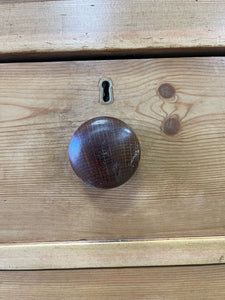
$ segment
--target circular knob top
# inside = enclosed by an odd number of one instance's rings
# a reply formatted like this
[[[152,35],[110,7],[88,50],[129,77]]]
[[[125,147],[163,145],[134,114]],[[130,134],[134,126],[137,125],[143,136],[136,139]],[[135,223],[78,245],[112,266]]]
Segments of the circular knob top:
[[[134,173],[137,168],[140,158],[140,146],[136,135],[128,125],[122,121],[111,117],[98,117],[87,121],[80,126],[75,132],[71,140],[69,148],[69,156],[72,167],[77,176],[86,183],[97,188],[114,188],[126,182]]]

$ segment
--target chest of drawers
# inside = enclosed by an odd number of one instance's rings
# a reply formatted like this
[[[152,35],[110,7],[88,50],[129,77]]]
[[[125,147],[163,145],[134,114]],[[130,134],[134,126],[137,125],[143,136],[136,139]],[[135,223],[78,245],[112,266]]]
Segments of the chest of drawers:
[[[150,1],[114,2],[94,1],[2,1],[0,36],[1,45],[0,86],[0,295],[6,299],[224,299],[225,217],[224,185],[225,173],[225,120],[225,59],[222,55],[224,48],[224,20],[223,15],[224,1],[184,1],[180,2]],[[84,184],[74,173],[69,162],[68,151],[70,140],[75,130],[85,121],[102,116],[118,118],[130,126],[137,135],[141,149],[141,158],[137,171],[125,184],[113,189],[96,189]],[[101,102],[101,88],[99,84],[104,80],[110,80],[113,102],[107,105]]]

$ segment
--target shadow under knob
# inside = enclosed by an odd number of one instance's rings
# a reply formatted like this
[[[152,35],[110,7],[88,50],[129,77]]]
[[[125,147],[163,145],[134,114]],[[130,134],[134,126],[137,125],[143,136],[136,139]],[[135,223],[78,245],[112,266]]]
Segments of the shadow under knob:
[[[75,132],[71,140],[69,148],[69,156],[72,168],[78,177],[84,182],[97,188],[113,188],[119,186],[124,183],[133,175],[137,168],[140,158],[140,145],[137,137],[133,130],[125,123],[118,119],[110,117],[98,117],[89,120],[81,125]]]

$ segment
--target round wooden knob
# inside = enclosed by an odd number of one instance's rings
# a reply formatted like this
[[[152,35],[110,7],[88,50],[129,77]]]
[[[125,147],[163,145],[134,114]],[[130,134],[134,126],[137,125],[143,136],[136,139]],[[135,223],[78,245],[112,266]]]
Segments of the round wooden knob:
[[[134,173],[138,166],[140,158],[140,146],[136,135],[130,127],[120,120],[110,117],[98,117],[87,121],[80,126],[75,132],[71,140],[69,148],[69,156],[72,168],[76,174],[81,180],[90,185],[99,188],[114,188],[126,182]]]

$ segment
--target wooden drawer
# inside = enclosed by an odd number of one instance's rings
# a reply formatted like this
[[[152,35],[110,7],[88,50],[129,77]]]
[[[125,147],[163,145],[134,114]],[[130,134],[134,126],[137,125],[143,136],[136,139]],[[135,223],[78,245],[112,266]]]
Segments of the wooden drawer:
[[[224,57],[217,58],[179,58],[136,60],[93,61],[14,64],[1,64],[0,93],[1,120],[0,151],[1,178],[0,243],[28,243],[49,242],[115,240],[146,240],[158,238],[171,239],[177,238],[169,250],[175,261],[157,260],[157,265],[170,264],[182,264],[175,251],[177,244],[180,252],[185,251],[191,241],[187,239],[183,242],[179,238],[190,237],[201,237],[199,241],[195,239],[191,240],[194,250],[189,248],[190,263],[224,263],[224,240],[215,236],[223,236],[225,223],[224,180],[225,174],[224,151],[225,76]],[[68,146],[74,130],[83,122],[93,117],[105,115],[115,117],[124,121],[134,129],[140,141],[142,152],[141,162],[136,173],[126,184],[111,190],[95,189],[84,184],[74,175],[68,159]],[[111,78],[113,85],[114,102],[109,105],[102,105],[99,101],[99,80],[106,77]],[[2,268],[29,268],[12,260],[11,266],[7,259],[8,248],[2,245]],[[212,237],[212,240],[206,239],[205,250],[199,261],[193,251],[202,251],[202,237]],[[136,254],[135,265],[143,265],[146,261],[141,259]],[[55,268],[57,264],[49,265],[46,258],[47,265],[40,263],[43,268]],[[162,245],[163,257],[168,256],[168,249]],[[40,262],[48,250],[44,250],[39,258]],[[33,265],[31,256],[31,268],[38,268],[38,262]],[[156,256],[158,247],[154,243],[153,251]],[[130,265],[122,260],[117,266]],[[152,258],[147,257],[146,264],[152,264]],[[19,256],[28,255],[26,249]],[[175,118],[175,123],[167,121]],[[188,262],[184,254],[184,263]],[[145,246],[144,242],[139,245]]]
[[[0,138],[1,160],[1,181],[0,242],[18,242],[114,239],[143,239],[163,237],[210,236],[224,235],[225,217],[224,187],[225,173],[225,141],[224,137],[225,125],[224,119],[225,107],[225,75],[224,58],[175,58],[171,59],[115,61],[94,61],[21,64],[2,64],[0,68],[1,134]],[[68,147],[72,134],[81,123],[93,117],[104,115],[116,117],[128,123],[135,131],[140,141],[142,152],[141,162],[136,173],[126,184],[111,190],[95,189],[83,184],[73,173],[68,157]],[[110,77],[113,83],[114,103],[107,105],[100,105],[98,81],[104,77]],[[174,95],[169,99],[163,98],[159,93],[159,87],[166,83],[174,87]],[[166,134],[165,121],[176,116],[179,128],[169,128],[177,134]]]
[[[204,299],[224,299],[224,295],[225,265],[218,266],[200,266],[178,267],[129,268],[109,269],[73,270],[37,271],[10,271],[0,272],[0,291],[3,299],[22,299],[26,300],[31,299],[46,299],[50,300],[73,299],[157,299],[177,300]]]

